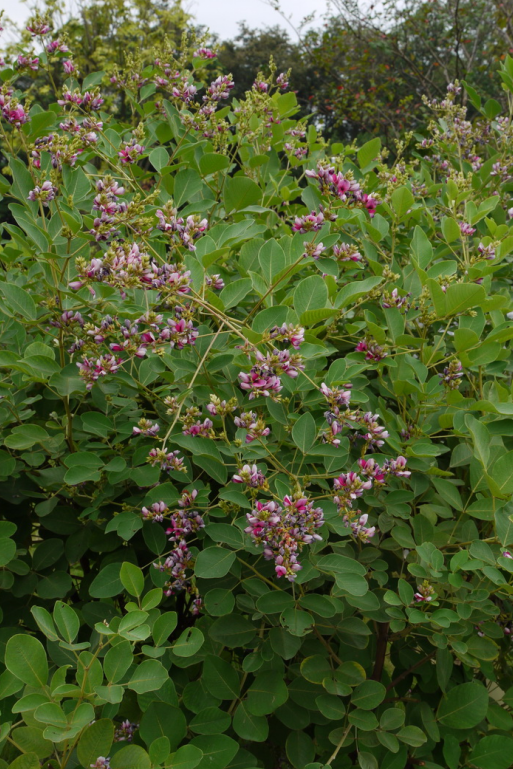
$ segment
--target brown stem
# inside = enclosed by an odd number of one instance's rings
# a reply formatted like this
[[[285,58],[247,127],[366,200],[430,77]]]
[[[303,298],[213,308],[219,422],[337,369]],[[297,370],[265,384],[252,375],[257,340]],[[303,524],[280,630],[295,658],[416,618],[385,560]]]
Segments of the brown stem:
[[[389,623],[377,623],[377,637],[376,654],[373,672],[370,679],[377,681],[381,681],[383,671],[387,648],[389,627]]]
[[[387,691],[391,690],[401,681],[405,678],[411,673],[435,656],[436,650],[433,651],[433,652],[421,659],[404,671],[387,686]]]

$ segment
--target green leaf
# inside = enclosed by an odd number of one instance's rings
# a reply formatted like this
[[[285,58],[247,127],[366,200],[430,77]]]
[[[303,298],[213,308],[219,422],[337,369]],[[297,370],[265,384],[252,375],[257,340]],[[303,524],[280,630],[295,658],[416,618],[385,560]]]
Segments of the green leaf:
[[[234,648],[238,646],[242,646],[252,640],[256,632],[254,625],[245,618],[239,614],[221,617],[214,621],[209,630],[209,634],[212,639],[230,648]]]
[[[0,567],[7,565],[14,557],[16,553],[16,543],[12,539],[8,539],[2,538],[0,541]]]
[[[203,182],[198,172],[193,169],[189,168],[178,172],[174,180],[174,203],[178,208],[185,202],[189,202],[198,193],[203,189]]]
[[[41,631],[52,641],[58,641],[59,639],[52,616],[50,614],[47,610],[41,607],[31,607],[31,613],[36,621]]]
[[[449,691],[440,702],[437,716],[439,721],[444,725],[456,729],[470,729],[475,727],[485,718],[488,707],[488,693],[483,684],[476,682],[471,682],[456,686]]]
[[[423,731],[418,726],[405,726],[398,731],[397,734],[398,739],[407,744],[413,747],[419,747],[427,742],[427,738]]]
[[[290,633],[295,636],[301,637],[309,633],[315,623],[312,615],[306,612],[293,607],[284,611],[281,616],[281,625]]]
[[[176,627],[178,622],[177,613],[173,611],[163,613],[155,622],[152,629],[152,634],[156,647],[160,646],[168,641],[169,637]]]
[[[256,716],[260,716],[269,715],[286,702],[288,698],[288,690],[286,685],[282,678],[273,671],[258,674],[249,689],[247,694],[246,705],[248,711]]]
[[[122,564],[118,563],[106,565],[94,579],[89,587],[89,593],[92,598],[106,598],[115,596],[122,592],[123,586],[120,577],[120,572]]]
[[[130,643],[126,639],[121,642],[113,646],[108,650],[103,662],[104,672],[108,682],[114,684],[121,681],[132,664],[134,660]]]
[[[292,731],[288,736],[286,742],[286,753],[290,762],[295,769],[304,769],[308,764],[312,763],[315,757],[315,746],[310,736],[303,731]]]
[[[10,448],[21,450],[31,448],[37,443],[43,442],[51,438],[45,429],[37,425],[31,424],[24,424],[13,428],[12,433],[5,438],[4,444]]]
[[[489,444],[490,442],[490,435],[486,427],[483,422],[479,421],[469,414],[467,414],[465,418],[465,423],[472,436],[474,445],[474,453],[476,457],[481,463],[485,469],[487,468],[490,454]]]
[[[296,446],[301,450],[303,454],[307,454],[312,447],[315,441],[317,432],[315,421],[310,412],[305,412],[295,423],[292,429],[292,438]]]
[[[80,626],[80,621],[75,611],[69,606],[61,601],[57,601],[54,607],[53,616],[56,625],[62,637],[69,643],[73,643],[78,633]]]
[[[269,726],[268,719],[263,716],[256,716],[248,710],[246,702],[242,701],[238,706],[233,717],[233,728],[235,732],[241,739],[256,742],[265,742],[269,734]]]
[[[209,654],[205,659],[202,675],[202,681],[205,687],[211,694],[224,700],[234,700],[239,694],[240,683],[238,673],[230,664],[223,659]]]
[[[144,661],[137,667],[127,685],[131,689],[135,691],[139,694],[152,691],[158,691],[168,679],[168,675],[167,671],[159,661],[150,659]]]
[[[29,752],[19,756],[13,762],[9,764],[9,769],[40,769],[41,765],[39,758],[37,754],[33,752]]]
[[[163,764],[170,754],[171,753],[170,742],[167,736],[162,736],[151,742],[149,749],[149,755],[151,763],[155,765]]]
[[[128,593],[133,596],[138,597],[142,594],[144,587],[144,576],[142,570],[137,566],[129,562],[124,562],[121,567],[119,574],[119,577],[123,586]]]
[[[336,308],[341,309],[356,301],[363,296],[368,294],[372,290],[381,283],[383,279],[380,277],[371,277],[361,281],[353,281],[344,286],[338,294],[334,303]]]
[[[98,756],[108,756],[114,739],[114,725],[111,719],[107,718],[102,718],[87,727],[80,738],[77,748],[77,758],[84,767],[88,767],[95,763]]]
[[[489,467],[488,477],[491,490],[498,496],[508,496],[513,493],[513,450],[502,456]]]
[[[30,635],[22,634],[11,636],[7,643],[5,653],[5,664],[7,669],[14,675],[24,683],[34,687],[40,688],[46,686],[48,677],[48,665],[46,653],[43,646],[40,641]]]
[[[407,187],[403,186],[394,190],[391,197],[392,205],[395,211],[401,219],[414,204],[414,198],[410,190]]]
[[[242,176],[237,176],[233,177],[227,177],[224,189],[224,204],[227,213],[234,211],[239,211],[249,206],[260,203],[262,198],[262,192],[260,188],[252,179]]]
[[[84,78],[82,85],[82,91],[84,92],[93,87],[100,84],[105,76],[106,73],[103,71],[100,71],[91,73]]]
[[[202,174],[206,176],[228,168],[230,162],[228,157],[222,154],[214,153],[206,153],[199,159],[199,167]]]
[[[200,649],[204,642],[204,637],[202,632],[197,627],[191,627],[184,630],[172,647],[173,654],[179,657],[184,658],[192,656]]]
[[[35,727],[19,727],[12,732],[12,738],[18,747],[27,753],[36,753],[39,759],[44,759],[51,755],[54,749],[53,743],[43,737],[43,730]]]
[[[231,718],[228,713],[216,707],[209,707],[200,711],[189,723],[189,727],[194,733],[208,735],[219,734],[227,730],[231,724]]]
[[[156,171],[160,172],[167,165],[169,161],[169,155],[167,151],[164,147],[157,147],[151,151],[148,157],[150,162]]]
[[[433,248],[430,240],[422,228],[416,225],[414,231],[414,235],[411,244],[411,250],[413,255],[420,267],[424,270],[429,266],[433,256]]]
[[[443,217],[441,224],[442,232],[447,242],[449,243],[461,237],[461,231],[459,226],[457,222],[453,218],[447,217]]]
[[[223,577],[228,573],[234,562],[236,557],[235,552],[226,549],[219,546],[207,548],[199,552],[195,565],[194,570],[197,577],[207,579],[211,579]]]
[[[508,769],[513,763],[513,740],[509,737],[502,735],[492,735],[480,738],[468,757],[468,763],[481,769]]]
[[[111,769],[151,769],[151,763],[148,753],[141,747],[137,745],[128,745],[115,753],[111,760],[110,765]]]
[[[368,680],[363,682],[354,690],[351,701],[354,706],[363,710],[374,710],[382,702],[386,695],[386,687],[378,681]]]
[[[147,708],[141,720],[139,734],[149,747],[155,740],[164,736],[168,738],[170,742],[170,750],[174,751],[186,735],[187,727],[185,716],[181,710],[167,702],[154,701]]]
[[[364,168],[376,158],[381,149],[381,139],[378,136],[365,143],[357,152],[357,157],[360,168]]]
[[[474,284],[454,284],[449,286],[445,295],[446,303],[446,315],[454,315],[459,314],[473,307],[480,305],[486,298],[486,294],[485,290],[482,286]]]
[[[263,244],[259,252],[258,258],[261,269],[262,277],[270,287],[273,283],[275,278],[286,266],[286,259],[285,254],[280,244],[273,238]]]
[[[203,455],[192,457],[194,463],[206,471],[210,477],[211,477],[220,484],[226,484],[228,475],[226,465],[219,461],[209,456]],[[193,440],[198,440],[198,438],[194,438]]]
[[[170,757],[166,762],[166,769],[194,769],[201,761],[203,757],[203,751],[195,745],[189,744],[183,746]]]
[[[227,284],[222,290],[219,295],[220,300],[222,301],[225,309],[228,309],[238,304],[252,289],[252,281],[248,278],[244,278]]]
[[[302,280],[297,286],[294,292],[294,306],[298,315],[310,310],[324,308],[328,305],[328,290],[325,282],[320,275],[314,275]]]
[[[204,602],[206,612],[212,616],[223,616],[232,613],[235,603],[235,598],[233,591],[220,588],[214,588],[205,594]]]
[[[198,748],[203,752],[203,757],[198,765],[200,769],[225,769],[235,756],[239,749],[238,744],[231,738],[225,735],[197,736],[191,741],[190,745]]]
[[[35,302],[26,290],[12,283],[0,282],[0,289],[9,308],[16,313],[21,315],[27,320],[35,320],[37,317],[37,308]]]

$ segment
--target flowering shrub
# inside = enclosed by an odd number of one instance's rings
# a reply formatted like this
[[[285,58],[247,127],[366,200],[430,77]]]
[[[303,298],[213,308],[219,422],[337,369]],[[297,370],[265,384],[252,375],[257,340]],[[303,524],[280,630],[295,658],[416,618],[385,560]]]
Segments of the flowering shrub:
[[[225,769],[323,766],[398,769],[407,767],[505,769],[513,762],[511,644],[513,441],[511,370],[512,123],[468,88],[480,118],[471,124],[457,100],[461,85],[451,86],[426,137],[411,137],[413,162],[402,161],[403,142],[391,167],[377,138],[360,147],[326,146],[314,129],[294,120],[296,97],[286,91],[287,75],[257,76],[245,99],[223,108],[233,81],[207,77],[213,52],[199,40],[185,40],[180,51],[161,50],[142,70],[111,76],[109,87],[132,106],[133,123],[120,123],[103,104],[103,71],[80,80],[70,51],[55,40],[44,18],[30,23],[35,47],[21,52],[31,71],[56,56],[70,77],[47,112],[17,89],[18,69],[1,70],[2,137],[9,165],[0,184],[12,218],[3,223],[1,299],[0,583],[2,600],[0,699],[0,768]],[[502,74],[505,88],[513,93],[513,60],[507,59]]]

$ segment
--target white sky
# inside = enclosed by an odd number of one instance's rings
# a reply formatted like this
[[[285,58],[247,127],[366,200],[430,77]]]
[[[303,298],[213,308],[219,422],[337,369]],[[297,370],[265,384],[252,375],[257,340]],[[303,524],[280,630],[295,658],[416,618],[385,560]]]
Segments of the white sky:
[[[276,24],[286,27],[286,23],[281,16],[268,5],[265,0],[183,0],[183,7],[194,15],[198,22],[206,26],[216,33],[223,39],[227,39],[236,35],[239,22],[244,21],[251,27],[272,26]],[[296,26],[300,24],[303,18],[315,11],[318,22],[326,7],[326,0],[280,0],[281,8]],[[29,14],[29,9],[26,3],[16,0],[0,0],[0,10],[5,10],[7,16],[13,21],[19,24],[23,23]],[[290,30],[292,37],[295,34]]]

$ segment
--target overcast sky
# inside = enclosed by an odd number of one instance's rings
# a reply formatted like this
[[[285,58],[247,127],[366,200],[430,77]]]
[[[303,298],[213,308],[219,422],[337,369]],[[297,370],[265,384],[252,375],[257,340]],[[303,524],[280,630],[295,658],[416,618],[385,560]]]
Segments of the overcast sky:
[[[270,8],[264,0],[184,0],[182,6],[194,14],[198,22],[205,25],[225,39],[234,36],[238,30],[238,23],[244,21],[251,27],[271,26],[277,24],[286,27],[286,23],[278,13]],[[286,15],[291,17],[294,24],[298,25],[305,16],[315,11],[318,19],[323,14],[326,4],[326,0],[281,0],[281,6]],[[0,6],[12,20],[18,23],[23,23],[29,12],[26,4],[16,0],[0,0]]]

